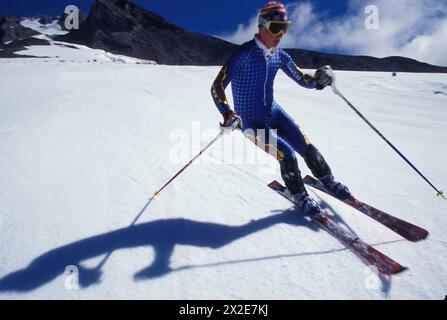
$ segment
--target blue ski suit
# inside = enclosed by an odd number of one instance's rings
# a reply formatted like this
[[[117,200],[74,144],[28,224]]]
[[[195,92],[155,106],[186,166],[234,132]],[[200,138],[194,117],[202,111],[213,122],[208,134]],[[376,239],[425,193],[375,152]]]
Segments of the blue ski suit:
[[[214,101],[220,113],[225,117],[231,110],[225,94],[225,89],[231,81],[235,111],[243,120],[243,132],[250,140],[267,152],[272,145],[265,142],[275,140],[277,160],[295,159],[295,151],[304,158],[310,143],[300,126],[275,102],[273,95],[273,85],[275,77],[279,69],[283,70],[287,75],[301,86],[310,89],[315,89],[315,82],[313,78],[307,75],[297,66],[286,52],[276,47],[270,53],[256,37],[254,39],[243,44],[230,58],[222,68],[212,85],[211,92]],[[275,133],[268,129],[276,129]],[[256,134],[245,133],[250,131]]]

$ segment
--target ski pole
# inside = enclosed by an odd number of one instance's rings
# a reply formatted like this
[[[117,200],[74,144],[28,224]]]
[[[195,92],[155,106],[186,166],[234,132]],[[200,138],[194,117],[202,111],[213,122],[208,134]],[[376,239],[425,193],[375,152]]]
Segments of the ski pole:
[[[349,100],[337,89],[333,81],[332,86],[333,92],[344,100],[351,109],[374,130],[392,149],[409,165],[437,192],[437,196],[439,196],[447,200],[444,195],[443,191],[438,190],[416,167],[389,141],[379,130],[372,125],[369,121],[359,110],[355,108]]]
[[[193,158],[181,169],[167,182],[158,190],[157,189],[154,193],[154,197],[158,196],[163,189],[167,186],[174,180],[190,165],[201,155],[214,143],[224,134],[223,130],[214,138]]]
[[[140,217],[146,209],[155,198],[155,197],[159,195],[162,190],[171,182],[183,171],[197,158],[216,141],[223,135],[224,131],[223,130],[211,141],[186,165],[169,180],[162,188],[157,191],[155,191],[153,196],[149,200],[130,225],[129,228],[135,225],[135,224]],[[103,267],[110,257],[114,251],[113,248],[112,250],[108,252],[105,256],[98,264],[95,269],[99,271]]]

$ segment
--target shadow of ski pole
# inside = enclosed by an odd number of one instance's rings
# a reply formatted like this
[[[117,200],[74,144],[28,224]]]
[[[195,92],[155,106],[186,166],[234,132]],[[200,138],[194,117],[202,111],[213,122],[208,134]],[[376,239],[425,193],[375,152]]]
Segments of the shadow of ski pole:
[[[129,228],[135,225],[136,223],[145,211],[147,208],[155,198],[155,196],[152,196],[145,205],[140,211],[129,226],[128,225]],[[108,252],[104,257],[98,264],[94,269],[98,271],[100,271],[102,268],[106,263],[114,251],[115,250],[112,250]]]

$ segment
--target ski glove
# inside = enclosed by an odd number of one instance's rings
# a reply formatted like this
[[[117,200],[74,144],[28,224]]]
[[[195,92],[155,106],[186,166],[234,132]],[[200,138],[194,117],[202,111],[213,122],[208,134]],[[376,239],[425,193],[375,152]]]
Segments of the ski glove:
[[[315,79],[316,84],[316,88],[317,90],[321,90],[328,86],[332,85],[334,75],[333,72],[332,68],[328,65],[326,65],[316,70],[314,77]]]
[[[220,127],[222,131],[231,132],[235,130],[236,129],[242,129],[243,125],[241,117],[237,115],[234,111],[230,110],[224,117],[224,122],[220,124]]]

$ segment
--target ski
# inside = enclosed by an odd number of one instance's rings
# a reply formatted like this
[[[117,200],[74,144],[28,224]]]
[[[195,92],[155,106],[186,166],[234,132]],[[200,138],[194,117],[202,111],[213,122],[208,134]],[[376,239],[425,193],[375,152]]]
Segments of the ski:
[[[336,224],[324,211],[321,215],[311,217],[322,228],[327,231],[353,252],[367,264],[370,265],[375,266],[380,273],[388,275],[400,273],[408,268],[401,265],[376,249],[366,243],[354,234]],[[293,203],[294,203],[293,199],[285,187],[277,181],[273,181],[268,186],[275,191]]]
[[[419,241],[424,239],[429,235],[428,231],[422,228],[384,212],[369,205],[357,199],[353,196],[352,196],[345,200],[339,200],[347,204],[382,224],[406,239],[413,242]],[[326,191],[322,183],[316,179],[308,175],[302,180],[307,184],[327,194],[333,196],[328,192]]]

